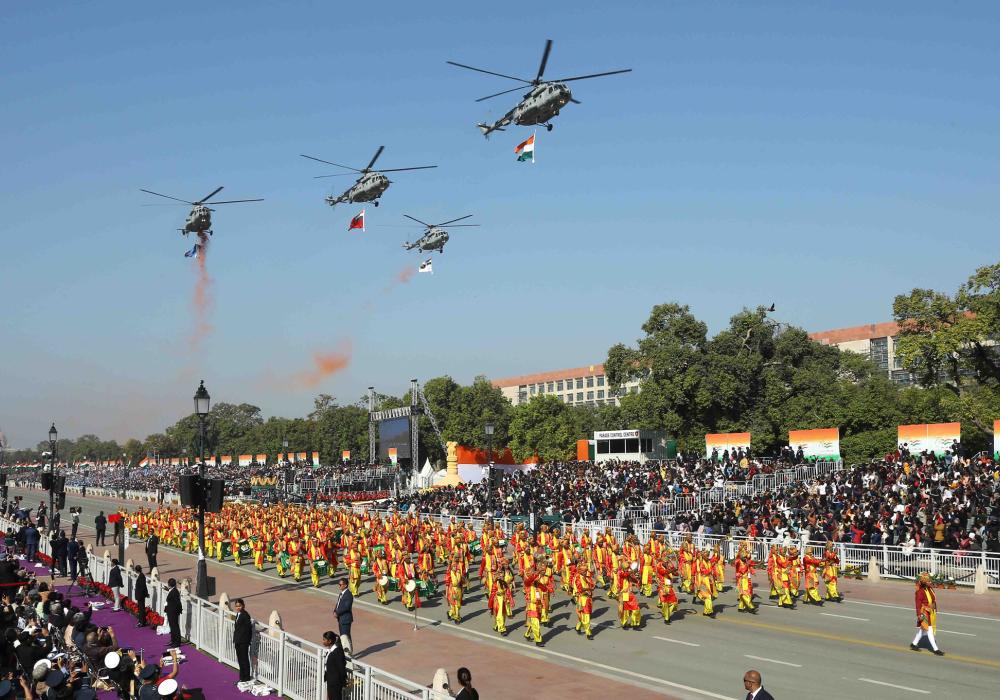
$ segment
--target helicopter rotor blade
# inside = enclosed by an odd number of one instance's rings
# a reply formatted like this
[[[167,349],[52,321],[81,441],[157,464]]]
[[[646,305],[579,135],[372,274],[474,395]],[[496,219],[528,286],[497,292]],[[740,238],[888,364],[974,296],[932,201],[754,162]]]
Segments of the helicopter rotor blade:
[[[361,173],[365,171],[359,169],[344,165],[335,163],[317,158],[304,154],[300,154],[300,156],[309,159],[319,162],[338,167],[344,168],[356,172]]]
[[[403,214],[403,216],[412,220],[428,228],[432,228],[434,226],[407,214]]]
[[[256,199],[233,200],[226,201],[212,202],[213,206],[217,205],[233,203],[252,202],[264,201],[264,198],[254,198]]]
[[[451,225],[447,228],[464,227],[478,227],[481,225],[477,224],[454,224],[456,225]],[[438,224],[438,226],[442,226],[445,224]]]
[[[387,172],[393,172],[413,170],[424,169],[429,169],[439,167],[436,165],[432,165],[428,166],[421,166],[401,168],[387,169],[382,169],[377,172]]]
[[[199,201],[198,203],[204,203],[223,189],[223,186],[218,187],[218,188],[208,195],[200,200]]]
[[[534,83],[537,84],[541,82],[542,76],[546,67],[549,56],[553,43],[551,39],[547,40],[537,75]]]
[[[140,188],[140,192],[141,191],[158,196],[184,203],[190,205],[194,206],[196,203],[185,200],[155,192],[148,190]]]
[[[569,100],[573,103],[577,104],[581,104],[583,103],[574,98],[572,98]]]
[[[599,77],[632,72],[632,69],[625,69],[621,70],[618,70],[587,75],[557,79],[545,82],[559,82],[559,83]]]
[[[340,176],[355,176],[355,173],[340,173],[336,174],[330,174],[318,176],[313,176],[313,179],[317,179],[333,177]]]
[[[516,77],[498,73],[466,65],[451,61],[446,61],[447,64],[483,73],[518,81],[527,84],[533,84],[532,81]]]
[[[474,215],[471,214],[448,221],[437,224],[435,226],[442,226],[450,224],[469,218]]]
[[[520,86],[510,89],[484,97],[475,100],[475,102],[480,102],[502,95],[517,91],[523,90],[524,88]]]
[[[367,172],[371,170],[374,164],[382,153],[385,147],[384,146],[380,146],[373,157],[368,165],[363,172]]]

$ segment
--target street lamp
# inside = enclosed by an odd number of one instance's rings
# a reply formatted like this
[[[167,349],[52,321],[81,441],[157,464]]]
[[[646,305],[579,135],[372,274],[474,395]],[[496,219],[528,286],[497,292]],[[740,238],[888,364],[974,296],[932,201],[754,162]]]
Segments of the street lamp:
[[[200,455],[199,474],[199,491],[201,495],[198,506],[198,553],[196,591],[197,596],[204,599],[208,599],[208,587],[207,564],[204,553],[205,549],[205,487],[206,483],[205,450],[205,422],[210,410],[210,396],[204,385],[204,381],[202,379],[194,397],[195,412],[198,416],[200,430],[199,451]]]
[[[484,426],[484,430],[487,441],[488,451],[488,480],[487,489],[489,490],[492,484],[493,472],[493,463],[492,444],[495,428],[495,424],[491,421],[487,421]]]
[[[53,422],[48,433],[50,445],[51,463],[51,472],[49,486],[49,508],[47,526],[51,533],[52,527],[55,503],[54,499],[56,476],[56,449],[58,437],[58,432]],[[49,564],[50,576],[50,580],[54,580],[55,561],[54,560]]]

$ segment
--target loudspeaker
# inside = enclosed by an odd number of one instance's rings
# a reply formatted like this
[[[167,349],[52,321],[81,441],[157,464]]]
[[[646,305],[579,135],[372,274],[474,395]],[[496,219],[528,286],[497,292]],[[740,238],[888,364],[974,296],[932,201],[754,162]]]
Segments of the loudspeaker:
[[[208,597],[214,597],[216,594],[216,577],[212,576],[206,576],[206,586],[207,590],[206,593]]]
[[[179,488],[181,503],[182,506],[193,507],[197,507],[202,503],[203,499],[200,477],[196,475],[181,475],[179,478]]]
[[[0,473],[0,486],[5,486],[7,482],[7,477],[6,473]]]
[[[54,491],[58,493],[65,493],[65,475],[58,475],[54,477]]]
[[[490,471],[489,479],[491,488],[496,489],[500,487],[504,473],[503,470],[493,467]]]
[[[223,506],[225,481],[221,479],[211,479],[207,481],[205,488],[205,507],[207,512],[216,513],[221,512]]]
[[[61,510],[65,508],[66,495],[65,492],[60,492],[56,494],[55,502],[55,506],[56,510]]]
[[[40,479],[41,486],[43,490],[51,490],[53,482],[53,477],[51,473],[47,472],[42,472]]]

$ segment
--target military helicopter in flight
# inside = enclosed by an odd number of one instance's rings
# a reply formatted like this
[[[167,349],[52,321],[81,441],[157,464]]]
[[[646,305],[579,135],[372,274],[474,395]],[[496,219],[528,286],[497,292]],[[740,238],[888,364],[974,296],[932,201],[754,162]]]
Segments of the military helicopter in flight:
[[[212,235],[211,224],[211,212],[215,210],[206,206],[206,202],[222,190],[224,186],[220,186],[210,194],[197,201],[189,201],[140,188],[144,192],[193,206],[188,216],[184,228],[177,229],[184,237],[191,233],[196,233],[201,237],[206,235]],[[262,199],[252,199],[221,201],[211,202],[212,206],[223,204],[264,201]]]
[[[404,216],[416,222],[425,227],[425,231],[422,237],[413,242],[407,242],[403,244],[404,249],[430,252],[436,250],[443,254],[444,247],[449,239],[449,233],[441,227],[448,225],[463,227],[475,227],[479,224],[454,224],[471,217],[471,214],[452,220],[436,224],[429,224],[404,213]]]
[[[374,170],[373,166],[383,151],[385,147],[381,145],[368,165],[363,170],[327,161],[304,154],[299,154],[305,158],[353,171],[362,174],[351,187],[338,197],[328,196],[324,200],[332,207],[341,202],[374,202],[375,208],[379,204],[378,200],[388,188],[392,182],[382,173],[412,170],[436,168],[436,165]],[[352,173],[338,173],[336,174],[315,176],[315,179],[345,175]]]
[[[574,99],[570,90],[564,83],[579,80],[630,72],[633,69],[626,69],[552,80],[542,80],[553,41],[549,39],[546,43],[536,79],[530,80],[498,73],[447,60],[448,64],[475,71],[514,80],[532,86],[517,105],[493,124],[479,123],[478,127],[486,138],[492,131],[499,131],[511,124],[528,126],[533,125],[544,125],[550,132],[554,126],[549,121],[559,114],[561,109],[569,102],[580,104],[578,100]],[[479,102],[524,88],[516,87],[475,100]]]

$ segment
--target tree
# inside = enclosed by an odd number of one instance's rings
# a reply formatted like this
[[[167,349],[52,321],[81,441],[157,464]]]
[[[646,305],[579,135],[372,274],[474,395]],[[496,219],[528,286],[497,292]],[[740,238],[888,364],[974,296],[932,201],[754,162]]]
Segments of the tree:
[[[575,442],[580,436],[580,418],[584,413],[575,411],[554,395],[533,396],[529,401],[514,408],[510,424],[510,445],[514,458],[521,460],[536,455],[544,461],[564,460],[575,457]]]

